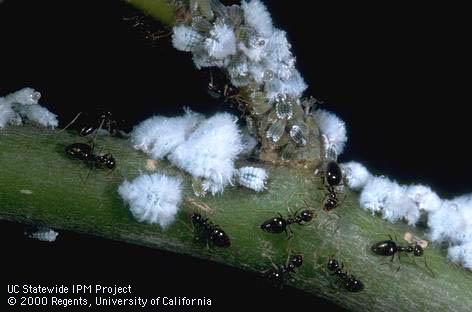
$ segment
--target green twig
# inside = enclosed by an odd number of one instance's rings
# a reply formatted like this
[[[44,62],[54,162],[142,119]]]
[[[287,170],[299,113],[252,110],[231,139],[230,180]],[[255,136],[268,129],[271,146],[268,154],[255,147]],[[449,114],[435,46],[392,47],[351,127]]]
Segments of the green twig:
[[[272,263],[285,263],[287,248],[304,254],[305,262],[290,283],[296,287],[327,298],[349,309],[368,311],[402,310],[429,311],[469,311],[472,304],[472,273],[447,262],[444,249],[429,246],[425,253],[428,264],[435,273],[434,278],[424,265],[423,259],[410,260],[403,258],[401,271],[397,272],[398,262],[391,263],[370,253],[369,247],[373,242],[385,239],[388,233],[401,238],[406,230],[422,238],[424,233],[412,230],[403,223],[391,224],[359,208],[356,195],[346,191],[347,197],[343,204],[331,213],[324,212],[320,207],[324,194],[319,179],[314,177],[312,170],[296,168],[266,166],[270,174],[268,190],[260,194],[237,187],[228,188],[222,196],[208,196],[202,199],[193,197],[190,177],[163,161],[156,163],[157,169],[167,174],[181,176],[185,181],[185,197],[193,200],[186,200],[178,214],[176,222],[165,232],[157,226],[138,223],[123,204],[117,192],[117,186],[126,178],[130,179],[146,171],[147,159],[144,154],[134,150],[127,141],[111,138],[98,138],[97,145],[117,158],[117,168],[111,174],[99,169],[90,170],[84,163],[66,158],[63,151],[66,145],[83,139],[71,133],[45,130],[27,126],[23,127],[9,127],[0,131],[0,218],[31,224],[41,224],[58,229],[65,229],[143,245],[212,260],[255,272],[260,272],[270,267]],[[189,214],[197,208],[198,203],[207,205],[211,210],[207,215],[227,232],[233,241],[229,249],[214,248],[211,253],[203,246],[194,243],[193,234],[189,229]],[[306,226],[293,225],[294,237],[288,241],[284,234],[276,235],[263,232],[259,227],[263,221],[279,213],[286,216],[289,208],[294,211],[305,206],[304,199],[316,212],[316,219]],[[330,276],[325,266],[329,256],[335,256],[346,264],[349,271],[365,283],[365,290],[359,293],[350,293],[334,286],[335,277]]]

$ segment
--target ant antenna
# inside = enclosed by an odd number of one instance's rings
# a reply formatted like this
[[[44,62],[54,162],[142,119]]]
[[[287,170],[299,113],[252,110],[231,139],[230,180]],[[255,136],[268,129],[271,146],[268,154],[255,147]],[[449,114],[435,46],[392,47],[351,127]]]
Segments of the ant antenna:
[[[82,113],[83,112],[79,112],[72,120],[71,122],[70,122],[63,128],[54,134],[56,134],[56,135],[63,132],[64,131],[68,128],[73,124],[75,123],[78,118],[79,118]]]

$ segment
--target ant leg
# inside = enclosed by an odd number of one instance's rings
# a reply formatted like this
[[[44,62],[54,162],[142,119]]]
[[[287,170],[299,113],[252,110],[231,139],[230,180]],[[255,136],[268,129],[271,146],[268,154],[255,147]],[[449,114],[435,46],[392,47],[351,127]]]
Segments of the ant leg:
[[[100,125],[95,131],[95,133],[91,141],[92,145],[93,145],[98,135],[98,133],[102,128],[105,121],[105,119],[102,119]]]
[[[72,120],[72,121],[68,123],[65,127],[56,133],[56,134],[60,133],[64,131],[74,123],[79,117],[82,113],[83,112],[79,112]]]
[[[397,267],[396,272],[398,272],[400,270],[401,266],[401,260],[400,253],[398,253],[397,256],[399,264],[398,269]]]
[[[426,258],[424,255],[424,259],[425,267],[426,267],[428,272],[432,274],[431,275],[434,279],[435,277],[434,271],[428,266],[426,259]]]

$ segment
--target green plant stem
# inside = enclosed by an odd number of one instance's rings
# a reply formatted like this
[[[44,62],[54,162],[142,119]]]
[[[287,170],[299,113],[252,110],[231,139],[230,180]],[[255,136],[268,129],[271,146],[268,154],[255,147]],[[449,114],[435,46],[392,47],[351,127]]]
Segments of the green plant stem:
[[[208,196],[202,199],[193,197],[191,178],[164,161],[155,163],[158,171],[183,178],[185,182],[185,200],[174,224],[163,232],[159,226],[137,223],[117,193],[117,187],[125,178],[131,179],[146,170],[147,159],[145,155],[133,149],[128,141],[101,136],[96,143],[105,152],[111,152],[117,160],[117,169],[109,173],[100,169],[91,170],[81,162],[67,158],[63,151],[67,144],[83,140],[72,133],[40,129],[29,126],[19,127],[12,126],[0,131],[0,218],[31,224],[40,224],[57,229],[72,230],[203,258],[259,273],[270,267],[272,261],[277,264],[285,263],[288,249],[304,254],[304,263],[289,283],[293,286],[329,299],[346,308],[358,311],[383,311],[390,310],[438,311],[442,310],[469,311],[472,304],[472,273],[447,262],[444,249],[430,245],[425,252],[428,265],[435,273],[432,277],[421,257],[414,261],[403,256],[401,270],[397,272],[398,262],[373,255],[368,248],[372,243],[386,238],[387,233],[401,238],[406,230],[424,238],[424,233],[410,228],[403,223],[391,224],[359,208],[356,195],[346,190],[346,200],[330,214],[321,210],[321,202],[325,193],[318,178],[314,177],[311,169],[265,166],[270,174],[268,190],[260,194],[238,187],[227,188],[222,196]],[[210,253],[205,246],[194,243],[189,216],[196,208],[189,199],[208,205],[212,211],[205,213],[228,233],[232,240],[232,246],[227,249],[214,248]],[[306,226],[293,225],[294,237],[288,241],[285,234],[276,235],[263,232],[259,227],[263,221],[278,214],[287,215],[287,208],[294,210],[305,207],[304,201],[316,211],[316,219]],[[359,293],[351,293],[341,289],[326,269],[326,261],[332,255],[345,263],[348,269],[365,284],[365,290]],[[257,162],[254,166],[264,166]]]
[[[175,18],[174,7],[170,5],[169,1],[163,0],[124,0],[149,15],[167,25],[173,25]]]

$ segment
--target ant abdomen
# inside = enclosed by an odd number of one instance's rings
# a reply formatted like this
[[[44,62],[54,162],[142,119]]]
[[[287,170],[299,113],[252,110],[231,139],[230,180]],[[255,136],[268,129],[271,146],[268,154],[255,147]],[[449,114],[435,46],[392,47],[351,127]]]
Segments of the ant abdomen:
[[[260,225],[261,229],[269,233],[273,233],[278,234],[283,232],[286,231],[287,225],[287,221],[282,217],[275,217],[265,221],[265,222]]]

